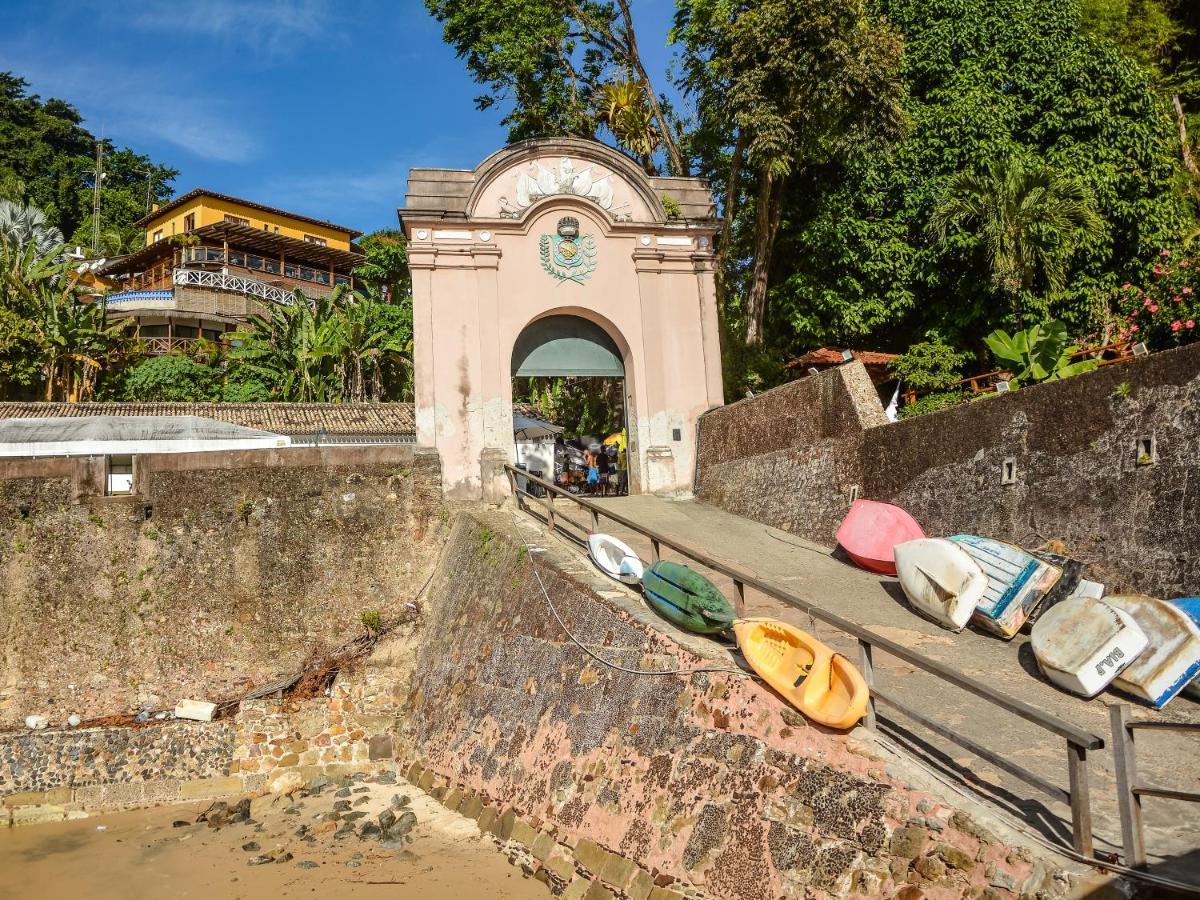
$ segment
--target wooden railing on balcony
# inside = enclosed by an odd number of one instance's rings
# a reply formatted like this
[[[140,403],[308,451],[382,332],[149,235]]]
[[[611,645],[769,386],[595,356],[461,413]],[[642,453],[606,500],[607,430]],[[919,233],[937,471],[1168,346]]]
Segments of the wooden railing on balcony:
[[[291,289],[271,285],[257,279],[218,271],[208,271],[186,268],[176,268],[174,272],[173,285],[198,287],[235,292],[283,305],[292,305],[295,295]]]
[[[176,337],[141,337],[140,340],[144,343],[146,353],[152,355],[163,355],[178,351],[186,350],[197,342],[200,338]]]

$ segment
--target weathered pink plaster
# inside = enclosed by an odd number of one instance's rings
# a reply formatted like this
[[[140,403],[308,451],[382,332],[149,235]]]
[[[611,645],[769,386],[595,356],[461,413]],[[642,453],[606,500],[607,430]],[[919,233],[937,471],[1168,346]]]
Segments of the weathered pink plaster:
[[[700,414],[723,402],[712,252],[713,220],[669,220],[654,184],[624,156],[598,142],[562,141],[528,143],[497,153],[472,173],[424,170],[429,191],[466,194],[466,211],[429,211],[438,201],[427,197],[402,212],[413,278],[417,439],[440,451],[446,495],[463,499],[493,496],[505,488],[496,482],[496,460],[513,459],[511,416],[513,345],[523,329],[542,317],[558,314],[578,315],[597,324],[612,338],[624,357],[631,449],[631,481],[634,491],[676,492],[690,489],[694,470],[696,421]],[[539,238],[553,234],[564,215],[579,219],[581,235],[591,235],[597,244],[596,269],[584,282],[559,281],[542,269]],[[564,165],[612,188],[597,198],[560,193],[518,198],[520,176],[562,171]],[[675,179],[695,194],[695,183]]]

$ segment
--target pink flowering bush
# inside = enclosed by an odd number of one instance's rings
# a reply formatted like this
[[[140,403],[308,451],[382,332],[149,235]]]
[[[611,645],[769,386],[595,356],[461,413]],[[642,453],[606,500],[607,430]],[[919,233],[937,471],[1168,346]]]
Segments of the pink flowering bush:
[[[1124,320],[1122,335],[1132,340],[1145,342],[1153,350],[1168,348],[1200,340],[1200,258],[1163,249],[1147,276],[1143,288],[1125,283],[1118,294],[1118,309]]]

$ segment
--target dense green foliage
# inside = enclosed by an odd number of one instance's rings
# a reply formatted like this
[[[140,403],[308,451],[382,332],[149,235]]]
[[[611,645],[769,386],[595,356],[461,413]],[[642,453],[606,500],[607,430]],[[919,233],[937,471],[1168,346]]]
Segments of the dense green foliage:
[[[624,412],[624,380],[613,378],[597,378],[531,377],[515,381],[513,399],[515,404],[528,404],[538,418],[564,427],[564,437],[571,439],[589,437],[601,440],[625,427]]]
[[[29,95],[27,82],[11,73],[0,71],[0,197],[39,208],[67,238],[70,246],[90,247],[92,240],[92,217],[96,138],[82,126],[80,113],[66,101]],[[171,185],[178,172],[126,148],[117,148],[105,140],[101,208],[101,255],[124,253],[144,242],[144,232],[131,224],[148,212],[149,202],[162,202],[172,195]]]
[[[1002,329],[994,330],[985,340],[999,368],[1012,373],[1011,386],[1015,388],[1023,385],[1058,380],[1095,369],[1098,363],[1093,359],[1084,359],[1072,362],[1072,358],[1081,348],[1070,344],[1066,325],[1060,321],[1053,321],[1043,325],[1036,325],[1011,335]]]
[[[826,178],[797,187],[805,193],[789,204],[773,278],[777,315],[773,334],[781,347],[867,341],[884,348],[902,349],[910,338],[935,326],[960,347],[978,351],[980,338],[995,326],[1014,324],[1016,311],[996,287],[983,233],[959,229],[943,244],[931,239],[926,227],[951,180],[960,172],[983,173],[991,163],[1009,159],[1052,168],[1058,177],[1081,185],[1103,226],[1079,246],[1062,273],[1060,290],[1038,289],[1039,307],[1066,320],[1077,334],[1092,331],[1103,322],[1105,293],[1132,276],[1142,258],[1182,232],[1189,214],[1178,188],[1178,150],[1170,114],[1145,70],[1111,46],[1080,33],[1072,0],[880,0],[880,7],[904,35],[910,133],[893,154],[824,173]]]
[[[47,224],[43,212],[0,200],[0,378],[11,395],[39,397],[48,401],[84,401],[92,398],[102,374],[122,368],[136,349],[124,323],[108,323],[104,303],[84,300],[76,284],[74,263],[66,257],[59,230]]]
[[[411,313],[408,308],[380,302],[377,298],[358,294],[341,287],[328,297],[309,299],[297,290],[293,304],[272,304],[268,316],[251,316],[247,324],[237,331],[229,353],[229,363],[248,377],[268,387],[272,400],[307,402],[377,401],[404,398],[409,386],[411,339]]]
[[[178,353],[148,358],[131,369],[124,378],[121,388],[121,399],[126,401],[149,402],[203,402],[221,399],[221,383],[220,370],[213,366],[199,363],[187,356]]]

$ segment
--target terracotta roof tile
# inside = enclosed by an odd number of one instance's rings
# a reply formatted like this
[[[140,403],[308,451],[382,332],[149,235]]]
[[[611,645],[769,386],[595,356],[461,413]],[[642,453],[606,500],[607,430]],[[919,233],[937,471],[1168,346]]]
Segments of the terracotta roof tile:
[[[286,435],[304,435],[322,431],[331,435],[379,435],[411,440],[415,434],[415,423],[412,403],[367,404],[269,403],[42,403],[0,402],[0,419],[111,415],[198,416]]]
[[[802,356],[787,363],[786,368],[836,365],[842,363],[842,348],[824,347],[810,351]],[[896,354],[874,351],[852,350],[855,359],[868,366],[887,365],[897,358]]]

